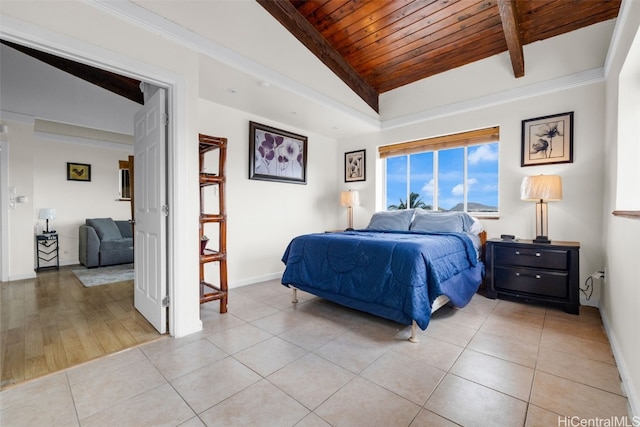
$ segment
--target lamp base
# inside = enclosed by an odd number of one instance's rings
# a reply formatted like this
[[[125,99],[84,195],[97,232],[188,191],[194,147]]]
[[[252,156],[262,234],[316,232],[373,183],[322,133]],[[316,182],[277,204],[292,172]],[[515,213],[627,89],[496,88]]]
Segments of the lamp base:
[[[550,244],[551,242],[548,238],[547,236],[538,236],[532,241],[535,243]]]

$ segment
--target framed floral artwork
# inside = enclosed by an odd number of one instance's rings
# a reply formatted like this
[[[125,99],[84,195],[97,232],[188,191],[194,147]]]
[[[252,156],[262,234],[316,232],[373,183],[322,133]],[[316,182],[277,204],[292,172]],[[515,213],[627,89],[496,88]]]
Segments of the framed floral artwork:
[[[530,119],[522,121],[522,148],[521,167],[558,163],[573,163],[573,112],[563,113]]]
[[[364,181],[366,180],[366,150],[364,149],[362,150],[354,151],[345,153],[345,182]]]
[[[67,180],[74,181],[80,181],[91,182],[91,165],[87,164],[75,163],[67,162]]]
[[[249,179],[293,183],[306,184],[307,148],[307,137],[254,122],[250,122],[249,133]]]

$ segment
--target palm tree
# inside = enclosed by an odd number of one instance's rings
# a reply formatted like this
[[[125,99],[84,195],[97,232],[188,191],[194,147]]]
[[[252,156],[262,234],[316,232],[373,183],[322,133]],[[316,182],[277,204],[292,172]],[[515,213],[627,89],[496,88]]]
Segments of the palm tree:
[[[409,196],[409,209],[414,208],[431,209],[432,207],[425,204],[420,197],[418,193],[411,192]],[[388,206],[388,210],[398,210],[407,209],[406,203],[400,197],[400,203],[397,205],[392,205],[394,204]]]

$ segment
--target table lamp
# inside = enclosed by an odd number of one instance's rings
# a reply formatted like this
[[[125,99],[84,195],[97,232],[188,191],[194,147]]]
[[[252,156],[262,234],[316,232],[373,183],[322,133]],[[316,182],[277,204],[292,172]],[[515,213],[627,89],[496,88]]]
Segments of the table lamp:
[[[522,182],[520,191],[521,195],[521,200],[536,202],[536,234],[535,243],[550,243],[548,236],[548,206],[547,202],[562,200],[562,186],[561,177],[556,175],[539,175],[525,177]]]
[[[348,229],[353,229],[353,206],[359,206],[360,202],[359,201],[359,195],[358,191],[354,191],[348,190],[350,191],[345,191],[341,192],[340,200],[343,207],[347,207]]]
[[[53,233],[56,231],[54,230],[49,231],[49,220],[51,219],[55,219],[56,214],[55,213],[55,209],[51,208],[41,208],[39,211],[39,219],[46,219],[46,231],[43,232],[46,233]]]

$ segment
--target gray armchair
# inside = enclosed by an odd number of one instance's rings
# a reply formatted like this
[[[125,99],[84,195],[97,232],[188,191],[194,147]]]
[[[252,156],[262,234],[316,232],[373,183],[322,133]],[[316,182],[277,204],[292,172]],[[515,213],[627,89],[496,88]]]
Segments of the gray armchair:
[[[114,220],[111,218],[94,218],[92,219],[86,219],[85,223],[79,227],[79,259],[81,264],[87,267],[95,267],[129,263],[134,262],[134,248],[132,224],[125,220]]]

